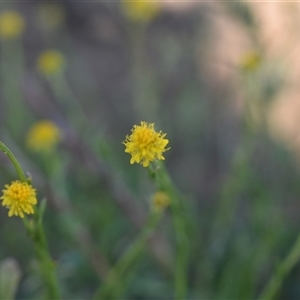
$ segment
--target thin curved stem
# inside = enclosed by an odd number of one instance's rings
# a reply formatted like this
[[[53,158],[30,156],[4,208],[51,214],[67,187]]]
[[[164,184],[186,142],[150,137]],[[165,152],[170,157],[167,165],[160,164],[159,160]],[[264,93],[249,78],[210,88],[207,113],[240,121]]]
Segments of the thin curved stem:
[[[258,299],[261,300],[269,300],[274,299],[280,288],[284,279],[290,272],[300,260],[300,233],[294,245],[284,260],[280,263],[279,264],[275,272],[269,281],[267,285],[261,294]]]
[[[187,295],[187,270],[188,264],[189,244],[188,239],[186,233],[186,223],[182,208],[181,199],[177,190],[163,164],[157,162],[154,169],[153,166],[149,166],[148,170],[151,179],[155,181],[157,188],[166,191],[170,195],[171,199],[171,208],[177,243],[176,265],[175,270],[175,299],[179,300],[186,299]]]
[[[19,177],[22,182],[27,182],[27,178],[24,172],[15,156],[13,154],[8,147],[6,147],[0,140],[0,149],[4,154],[8,156],[8,157],[11,161],[14,166]]]
[[[155,229],[159,221],[162,214],[153,211],[150,215],[148,220],[144,228],[140,234],[127,251],[117,262],[108,275],[105,282],[103,286],[100,287],[93,298],[94,300],[113,299],[119,299],[120,295],[123,291],[126,284],[122,286],[122,281],[126,281],[126,273],[129,269],[139,257],[142,253],[146,246],[147,241]]]
[[[28,234],[32,240],[38,257],[40,261],[40,264],[45,284],[47,286],[48,298],[46,299],[60,299],[59,288],[57,278],[55,272],[55,267],[50,254],[48,246],[46,237],[43,226],[42,221],[43,210],[45,209],[45,205],[41,204],[40,209],[35,210],[34,219],[32,220],[28,220],[27,217],[23,218],[24,225],[28,232]],[[19,177],[22,182],[26,182],[28,181],[23,170],[21,166],[16,158],[7,146],[0,141],[0,149],[10,160],[14,166]]]

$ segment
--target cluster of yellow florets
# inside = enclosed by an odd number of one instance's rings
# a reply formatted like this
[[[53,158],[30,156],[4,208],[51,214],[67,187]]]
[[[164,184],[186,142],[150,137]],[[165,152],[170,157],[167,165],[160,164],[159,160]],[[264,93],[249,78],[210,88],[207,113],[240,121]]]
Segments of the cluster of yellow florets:
[[[0,38],[8,39],[12,39],[17,37],[21,35],[25,27],[25,23],[23,17],[18,13],[14,11],[5,11],[1,13],[0,14]]]
[[[62,135],[60,130],[56,124],[48,120],[44,120],[39,122],[32,126],[27,135],[27,146],[30,150],[38,152],[48,152],[54,149],[55,147],[61,139]]]
[[[165,148],[169,141],[163,137],[167,136],[161,132],[156,132],[154,129],[154,123],[141,122],[140,126],[134,124],[131,135],[127,136],[123,143],[126,147],[125,152],[131,154],[131,158],[130,163],[132,164],[136,162],[141,164],[145,167],[147,167],[151,161],[159,160],[163,160],[165,159],[162,154],[169,149]]]
[[[9,209],[8,216],[10,217],[15,215],[16,216],[24,217],[24,213],[29,214],[33,214],[34,210],[33,206],[37,204],[36,191],[31,185],[26,182],[17,181],[13,181],[10,185],[5,185],[5,189],[3,191],[3,195],[0,199],[2,200],[2,205]]]

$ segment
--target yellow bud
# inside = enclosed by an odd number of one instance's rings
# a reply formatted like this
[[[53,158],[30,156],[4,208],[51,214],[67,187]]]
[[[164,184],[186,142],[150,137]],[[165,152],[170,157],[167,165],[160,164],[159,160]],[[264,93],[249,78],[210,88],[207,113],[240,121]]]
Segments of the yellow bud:
[[[240,67],[245,71],[252,71],[256,70],[260,66],[262,59],[261,55],[259,53],[255,52],[248,52],[250,53],[246,53],[242,58],[240,62]]]
[[[168,194],[164,192],[160,191],[159,191],[155,193],[152,199],[152,205],[154,210],[158,211],[158,212],[163,210],[169,206],[170,204],[170,198]]]

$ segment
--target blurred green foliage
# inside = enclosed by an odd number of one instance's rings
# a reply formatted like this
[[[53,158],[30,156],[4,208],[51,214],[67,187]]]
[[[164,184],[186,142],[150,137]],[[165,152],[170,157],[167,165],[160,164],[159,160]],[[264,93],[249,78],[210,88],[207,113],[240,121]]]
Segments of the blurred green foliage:
[[[89,299],[104,281],[108,271],[126,251],[141,231],[146,221],[151,197],[156,190],[155,185],[149,180],[146,170],[139,165],[130,165],[122,143],[134,124],[139,124],[141,120],[155,123],[156,128],[167,133],[171,149],[166,154],[166,167],[182,196],[187,232],[188,266],[187,271],[188,299],[253,299],[259,296],[279,264],[290,251],[299,233],[300,190],[299,179],[299,167],[292,152],[282,143],[271,139],[267,126],[267,116],[273,101],[285,86],[287,80],[279,62],[266,58],[266,46],[259,37],[259,28],[250,6],[245,3],[221,3],[217,6],[201,5],[182,11],[173,10],[166,6],[152,18],[142,21],[129,19],[118,2],[41,2],[0,2],[0,13],[8,9],[17,11],[23,16],[26,25],[24,33],[19,38],[8,40],[0,38],[0,89],[0,139],[9,146],[32,177],[40,199],[48,199],[44,223],[51,253],[55,261],[64,299]],[[142,255],[124,279],[124,299],[172,299],[174,295],[174,263],[177,249],[170,211],[167,211]],[[22,275],[16,299],[37,299],[43,295],[43,286],[38,274],[31,244],[19,219],[7,217],[7,210],[0,208],[0,262],[12,257],[19,263]],[[212,60],[215,49],[211,49],[216,31],[214,20],[224,16],[237,22],[251,42],[251,50],[262,58],[255,68],[246,69],[241,66]],[[49,154],[32,153],[26,146],[26,134],[33,124],[44,119],[52,120],[62,131],[63,139],[56,149]],[[65,66],[55,74],[45,75],[38,71],[35,63],[42,52],[54,48],[65,57]],[[300,295],[299,284],[300,269],[298,265],[285,277],[277,299],[298,299]],[[3,186],[17,176],[5,156],[0,153],[0,182]],[[223,44],[224,50],[229,51],[231,45]],[[229,71],[223,77],[222,67]]]

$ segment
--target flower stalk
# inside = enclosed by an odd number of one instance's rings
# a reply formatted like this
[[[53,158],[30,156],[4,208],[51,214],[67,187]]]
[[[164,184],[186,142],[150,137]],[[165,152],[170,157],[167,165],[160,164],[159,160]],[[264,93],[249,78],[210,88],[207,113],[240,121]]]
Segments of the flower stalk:
[[[44,229],[42,222],[42,217],[46,206],[46,202],[44,200],[35,214],[33,220],[29,220],[26,216],[24,219],[24,224],[28,234],[33,241],[36,254],[40,262],[40,271],[47,289],[46,294],[46,299],[60,299],[60,295],[59,290],[58,283],[55,270],[55,264],[52,259],[50,254],[46,237]]]
[[[95,294],[94,298],[95,300],[102,299],[119,299],[121,295],[126,284],[124,284],[125,276],[129,269],[133,266],[135,262],[140,256],[144,250],[147,242],[150,237],[157,226],[160,219],[162,215],[162,211],[159,212],[153,209],[150,214],[147,222],[144,228],[140,234],[134,242],[126,252],[117,262],[108,275],[104,283]]]
[[[176,257],[175,278],[175,299],[179,300],[182,299],[186,299],[187,295],[187,273],[188,255],[189,251],[188,246],[188,239],[186,233],[186,226],[181,203],[180,198],[176,189],[167,172],[162,163],[156,162],[156,166],[150,165],[148,169],[150,177],[156,183],[158,191],[159,190],[165,191],[169,195],[171,200],[170,203],[176,235],[177,243],[177,253]]]
[[[10,132],[16,139],[20,140],[22,129],[26,125],[26,121],[32,116],[25,104],[24,98],[21,91],[22,78],[24,74],[24,51],[21,37],[26,27],[25,19],[17,11],[8,10],[0,12],[0,37],[1,59],[0,69],[1,91],[1,95],[6,113],[4,117],[8,128]],[[6,117],[14,115],[13,118]]]
[[[275,272],[267,284],[265,288],[258,299],[261,300],[269,300],[274,299],[280,288],[284,279],[291,271],[300,260],[300,233],[294,245],[286,257],[277,267]]]
[[[60,299],[60,296],[57,278],[56,276],[54,264],[51,257],[49,250],[45,233],[44,228],[42,223],[42,219],[46,206],[46,202],[43,200],[38,209],[34,209],[34,216],[32,219],[28,219],[26,215],[19,211],[15,214],[22,218],[23,222],[29,236],[33,242],[36,254],[40,263],[41,272],[47,291],[46,299]],[[30,179],[27,179],[24,172],[16,158],[7,146],[0,141],[0,151],[7,155],[10,160],[15,168],[18,175],[23,184],[30,185],[31,190],[28,188],[29,191],[36,191],[31,187]],[[19,198],[15,195],[13,190],[9,190],[7,196],[2,197],[3,201],[7,198],[11,200],[20,201],[28,200]],[[13,183],[17,187],[21,185],[18,183]],[[28,192],[30,196],[34,195],[35,198],[35,192],[32,195]],[[24,213],[28,213],[25,209]],[[9,186],[6,188],[9,189]]]
[[[158,191],[162,192],[167,194],[171,200],[171,207],[177,242],[176,268],[175,277],[175,299],[181,300],[186,298],[187,292],[187,281],[188,247],[188,240],[186,234],[186,225],[180,198],[175,186],[169,176],[163,165],[163,164],[158,161],[165,159],[163,155],[169,148],[165,148],[170,141],[164,137],[167,135],[161,131],[156,132],[154,128],[154,123],[149,123],[141,121],[140,125],[134,125],[130,135],[127,135],[123,143],[125,146],[125,152],[131,155],[130,164],[138,163],[147,168],[150,179],[155,182]]]
[[[2,151],[10,160],[15,168],[17,173],[19,177],[22,182],[28,182],[28,180],[25,175],[25,174],[22,169],[18,161],[14,155],[13,154],[7,146],[0,141],[0,151]]]

